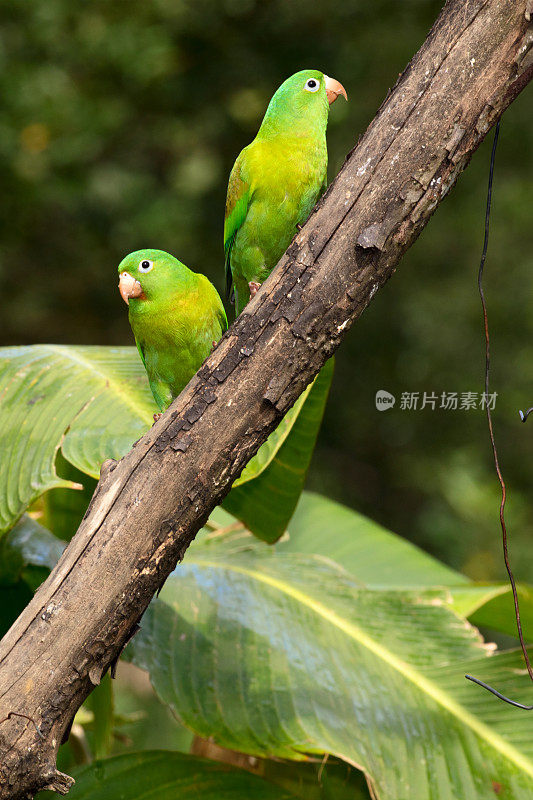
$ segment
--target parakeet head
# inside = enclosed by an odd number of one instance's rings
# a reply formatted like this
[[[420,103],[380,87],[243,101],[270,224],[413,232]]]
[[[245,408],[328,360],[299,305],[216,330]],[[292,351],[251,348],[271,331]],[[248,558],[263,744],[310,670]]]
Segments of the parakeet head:
[[[139,306],[145,301],[164,299],[165,295],[171,294],[174,289],[182,288],[192,277],[191,271],[183,264],[171,255],[163,251],[150,249],[132,252],[122,260],[118,268],[119,278],[119,291],[124,301],[131,307]]]
[[[348,100],[344,87],[336,80],[329,77],[318,70],[303,70],[294,74],[283,83],[272,97],[259,132],[294,132],[300,134],[318,128],[326,128],[329,107],[341,94]]]

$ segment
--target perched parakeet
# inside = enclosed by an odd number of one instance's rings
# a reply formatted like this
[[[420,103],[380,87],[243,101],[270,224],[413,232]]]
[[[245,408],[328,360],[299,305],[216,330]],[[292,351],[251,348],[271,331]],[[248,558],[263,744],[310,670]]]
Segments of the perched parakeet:
[[[138,349],[146,370],[152,392],[162,412],[182,390],[199,368],[227,327],[227,318],[218,292],[204,275],[195,273],[168,253],[158,250],[147,249],[134,252],[124,258],[118,268],[120,294],[129,307],[129,319]]]
[[[303,70],[289,77],[272,97],[256,138],[238,156],[230,176],[227,195],[224,234],[225,264],[228,295],[233,285],[236,296],[237,314],[241,311],[277,263],[298,229],[306,220],[326,184],[327,174],[327,152],[326,135],[329,107],[341,93],[347,99],[344,86],[317,70]]]

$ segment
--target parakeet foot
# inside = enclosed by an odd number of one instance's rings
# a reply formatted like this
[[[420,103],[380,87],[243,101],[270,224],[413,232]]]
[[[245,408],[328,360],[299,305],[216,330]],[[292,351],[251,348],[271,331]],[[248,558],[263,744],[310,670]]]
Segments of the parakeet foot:
[[[162,412],[158,412],[160,413],[155,413],[153,414],[154,424],[159,420],[162,415]]]
[[[251,280],[248,284],[250,292],[250,299],[253,298],[261,286],[261,283],[256,282]]]
[[[218,342],[214,340],[213,339],[212,344],[211,352],[213,352],[216,347],[217,343]]]

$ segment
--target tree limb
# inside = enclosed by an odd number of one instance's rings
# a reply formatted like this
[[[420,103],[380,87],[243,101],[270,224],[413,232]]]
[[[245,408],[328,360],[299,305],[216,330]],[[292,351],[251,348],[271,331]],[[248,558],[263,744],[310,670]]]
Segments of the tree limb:
[[[382,285],[389,279],[406,249],[413,243],[492,125],[533,76],[533,32],[530,0],[449,0],[422,47],[401,76],[336,179],[265,284],[170,409],[118,464],[106,462],[99,484],[79,530],[53,572],[0,643],[0,720],[13,711],[31,718],[12,715],[0,725],[0,799],[29,797],[44,786],[65,794],[72,780],[55,770],[57,749],[74,713],[117,656],[152,597],[236,477],[330,355]]]

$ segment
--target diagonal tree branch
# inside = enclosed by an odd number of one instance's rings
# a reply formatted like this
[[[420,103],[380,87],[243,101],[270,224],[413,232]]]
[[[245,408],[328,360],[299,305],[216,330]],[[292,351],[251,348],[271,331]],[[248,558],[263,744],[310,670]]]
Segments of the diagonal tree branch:
[[[44,786],[65,794],[72,780],[55,770],[57,748],[73,714],[121,650],[146,606],[240,471],[338,345],[345,334],[394,271],[403,253],[413,243],[492,125],[533,76],[533,28],[530,20],[531,0],[449,0],[421,49],[406,69],[335,180],[266,283],[170,409],[119,464],[106,462],[99,484],[81,526],[54,571],[0,643],[0,751],[0,799],[29,797]]]

